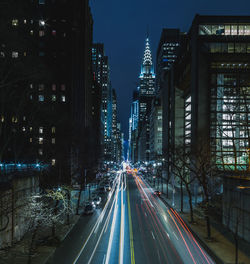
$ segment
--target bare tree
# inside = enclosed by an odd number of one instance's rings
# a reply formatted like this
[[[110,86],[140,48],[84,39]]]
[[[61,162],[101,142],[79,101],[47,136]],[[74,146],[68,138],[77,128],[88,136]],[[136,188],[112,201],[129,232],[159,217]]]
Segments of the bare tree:
[[[181,144],[177,145],[171,149],[171,154],[172,158],[170,159],[171,173],[178,178],[181,182],[182,183],[184,183],[189,199],[190,217],[190,221],[194,223],[193,209],[192,198],[191,185],[194,181],[196,177],[191,177],[190,172],[190,165],[189,158],[190,158],[186,150],[180,145]],[[181,211],[183,211],[183,191],[181,191]]]
[[[23,217],[25,221],[26,225],[26,229],[31,235],[28,250],[28,264],[32,263],[32,256],[36,250],[36,241],[38,232],[47,228],[51,228],[55,230],[55,226],[60,223],[64,223],[64,214],[72,214],[73,210],[71,204],[70,207],[65,192],[61,190],[51,191],[46,194],[38,194],[32,195],[26,199],[24,208],[23,208],[21,217]],[[55,235],[55,231],[52,235],[54,237]],[[56,207],[52,205],[56,203]]]

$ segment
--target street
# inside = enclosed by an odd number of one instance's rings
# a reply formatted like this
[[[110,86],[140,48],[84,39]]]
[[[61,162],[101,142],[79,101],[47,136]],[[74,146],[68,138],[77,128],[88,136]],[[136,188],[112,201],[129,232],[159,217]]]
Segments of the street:
[[[67,238],[56,251],[53,258],[49,263],[81,264],[90,263],[102,264],[115,263],[124,264],[145,263],[198,263],[214,263],[208,255],[198,243],[192,235],[188,228],[175,210],[167,208],[160,198],[156,196],[151,188],[145,181],[142,176],[139,176],[134,173],[129,175],[119,172],[115,180],[112,189],[109,193],[106,203],[102,209],[98,208],[92,216],[82,216],[79,221]]]

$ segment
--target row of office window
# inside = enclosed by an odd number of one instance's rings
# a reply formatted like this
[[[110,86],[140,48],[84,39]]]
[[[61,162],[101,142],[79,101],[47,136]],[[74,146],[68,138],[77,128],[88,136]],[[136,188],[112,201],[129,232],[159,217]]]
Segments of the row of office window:
[[[66,102],[66,96],[64,95],[59,96],[59,99],[56,95],[51,95],[51,101],[54,102],[59,101],[64,102]],[[45,96],[41,94],[39,95],[38,96],[38,101],[43,102],[45,101]],[[33,100],[33,96],[31,95],[30,94],[30,99]],[[56,99],[58,98],[58,100]]]
[[[228,24],[222,25],[210,25],[206,24],[208,25],[199,25],[199,35],[231,35],[250,36],[250,24],[248,25],[239,25],[235,24],[229,25]]]
[[[236,69],[250,69],[250,64],[246,63],[238,62],[212,62],[211,64],[211,68],[214,69],[231,69],[229,70]]]
[[[205,46],[206,47],[208,52],[213,53],[250,53],[250,43],[236,43],[228,42],[230,43],[216,42],[212,42],[210,43],[206,43]]]
[[[60,89],[61,91],[65,91],[66,89],[66,85],[64,84],[52,84],[51,87],[52,91],[57,91],[55,90]],[[44,84],[38,84],[36,85],[32,83],[29,84],[30,89],[38,88],[38,91],[42,91],[45,90],[46,85]]]
[[[13,51],[11,52],[11,56],[14,60],[15,59],[22,57],[22,56],[25,57],[27,56],[27,52],[25,51],[23,52]],[[45,56],[45,52],[43,51],[39,51],[37,55],[40,57],[44,57]],[[0,58],[4,58],[6,57],[6,53],[4,51],[0,51]],[[54,52],[53,52],[52,56],[55,58],[56,58],[58,53]],[[60,54],[64,56],[66,54],[63,52]]]

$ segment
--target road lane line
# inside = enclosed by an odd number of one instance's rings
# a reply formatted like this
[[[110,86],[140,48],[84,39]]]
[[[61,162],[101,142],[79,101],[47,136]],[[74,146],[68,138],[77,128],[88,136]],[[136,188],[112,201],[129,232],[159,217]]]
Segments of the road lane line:
[[[123,193],[123,183],[122,181],[121,196],[121,213],[120,230],[120,235],[119,252],[119,264],[123,264],[124,245],[124,210]]]
[[[173,233],[177,240],[179,240],[179,239],[175,233],[174,231]]]
[[[151,232],[152,236],[155,241],[155,237],[152,231]]]
[[[104,264],[105,263],[106,255],[105,253],[104,255],[102,264]]]
[[[133,236],[132,224],[131,211],[130,204],[129,189],[128,184],[127,187],[127,193],[128,207],[129,219],[129,223],[130,239],[130,244],[131,260],[131,264],[135,264],[134,251]]]

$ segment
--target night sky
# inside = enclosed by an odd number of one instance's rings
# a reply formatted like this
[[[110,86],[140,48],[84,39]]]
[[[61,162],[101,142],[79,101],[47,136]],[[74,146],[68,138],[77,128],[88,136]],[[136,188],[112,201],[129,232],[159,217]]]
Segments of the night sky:
[[[94,20],[94,42],[104,42],[106,55],[109,57],[112,87],[116,89],[118,97],[118,116],[122,123],[122,129],[125,134],[125,139],[128,139],[128,120],[130,113],[130,106],[132,98],[132,92],[137,86],[145,43],[147,28],[148,26],[150,40],[154,63],[155,67],[156,51],[160,37],[162,28],[180,28],[183,32],[188,31],[195,14],[210,15],[250,15],[250,0],[173,0],[171,1],[163,0],[90,0],[91,7]]]

